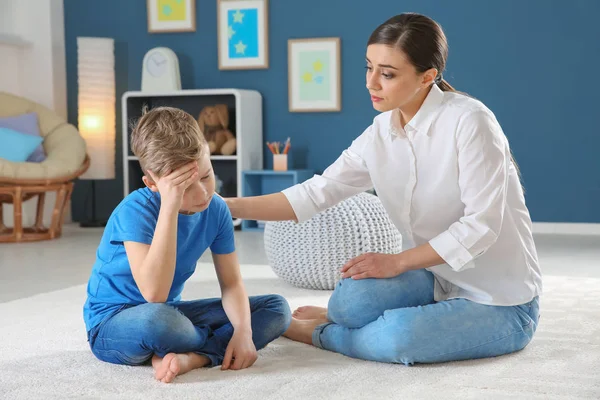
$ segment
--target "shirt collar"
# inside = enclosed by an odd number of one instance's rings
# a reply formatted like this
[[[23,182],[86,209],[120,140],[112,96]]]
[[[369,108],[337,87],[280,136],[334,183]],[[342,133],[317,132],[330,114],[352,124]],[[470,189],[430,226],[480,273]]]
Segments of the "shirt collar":
[[[397,135],[405,135],[405,129],[407,130],[413,129],[424,134],[427,134],[433,119],[434,113],[443,101],[444,93],[436,84],[433,84],[429,93],[418,111],[415,115],[406,125],[404,130],[402,127],[400,120],[400,109],[394,109],[392,113],[389,133]]]

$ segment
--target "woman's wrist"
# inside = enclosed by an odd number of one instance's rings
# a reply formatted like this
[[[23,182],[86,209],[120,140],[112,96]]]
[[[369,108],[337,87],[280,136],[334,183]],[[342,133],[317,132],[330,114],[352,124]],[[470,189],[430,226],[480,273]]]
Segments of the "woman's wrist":
[[[397,275],[399,275],[409,270],[410,270],[405,252],[401,252],[401,253],[396,254],[396,265]]]
[[[396,264],[399,272],[400,273],[406,272],[412,270],[426,269],[427,268],[445,263],[445,262],[428,242],[424,244],[397,254]]]

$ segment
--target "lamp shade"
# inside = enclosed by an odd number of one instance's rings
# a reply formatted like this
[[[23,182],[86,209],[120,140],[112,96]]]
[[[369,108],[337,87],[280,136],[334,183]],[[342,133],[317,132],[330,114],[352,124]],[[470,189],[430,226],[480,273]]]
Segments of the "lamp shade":
[[[90,158],[90,167],[79,179],[115,179],[115,133],[116,129],[115,118],[115,101],[114,40],[109,38],[77,37],[78,71],[78,128],[87,145],[87,151]]]

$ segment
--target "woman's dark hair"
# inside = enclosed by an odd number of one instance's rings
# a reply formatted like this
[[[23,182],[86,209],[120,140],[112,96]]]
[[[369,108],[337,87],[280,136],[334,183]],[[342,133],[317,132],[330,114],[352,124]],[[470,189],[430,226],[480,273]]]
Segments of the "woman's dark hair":
[[[376,28],[369,38],[367,45],[376,44],[382,44],[400,49],[408,58],[420,74],[434,67],[438,72],[435,82],[442,91],[456,91],[444,78],[442,74],[445,68],[448,54],[448,46],[446,37],[440,25],[429,17],[414,13],[404,13],[392,17]]]
[[[376,44],[382,44],[399,49],[405,54],[416,69],[420,74],[434,67],[438,72],[435,82],[442,91],[457,92],[444,78],[442,74],[445,69],[448,53],[448,45],[446,37],[440,25],[429,17],[415,13],[405,13],[392,17],[376,28],[369,38],[367,45]],[[521,179],[521,172],[515,160],[511,150],[510,157],[516,169],[519,179]]]

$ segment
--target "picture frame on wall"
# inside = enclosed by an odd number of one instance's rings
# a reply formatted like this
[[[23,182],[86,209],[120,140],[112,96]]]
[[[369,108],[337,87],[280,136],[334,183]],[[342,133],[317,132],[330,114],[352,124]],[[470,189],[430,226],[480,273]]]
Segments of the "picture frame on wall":
[[[147,0],[147,7],[148,33],[194,32],[196,29],[196,0]]]
[[[268,9],[268,0],[218,0],[217,7],[218,64],[219,70],[252,69],[265,69],[269,67]]]
[[[290,112],[332,112],[341,111],[341,76],[340,49],[341,41],[339,37],[322,38],[288,39],[288,96]]]

